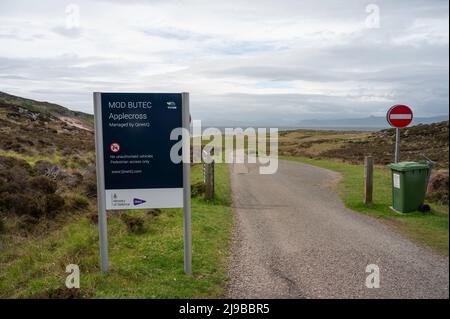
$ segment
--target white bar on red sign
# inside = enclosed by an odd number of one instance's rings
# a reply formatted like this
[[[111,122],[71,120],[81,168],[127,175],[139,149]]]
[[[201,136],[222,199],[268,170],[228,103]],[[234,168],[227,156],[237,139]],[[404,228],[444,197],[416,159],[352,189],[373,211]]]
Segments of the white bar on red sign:
[[[410,119],[412,118],[412,114],[390,114],[389,117],[391,119]]]

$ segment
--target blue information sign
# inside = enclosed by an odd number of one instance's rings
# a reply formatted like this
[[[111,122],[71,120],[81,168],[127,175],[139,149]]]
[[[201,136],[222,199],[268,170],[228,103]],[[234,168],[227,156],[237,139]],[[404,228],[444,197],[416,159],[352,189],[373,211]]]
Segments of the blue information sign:
[[[103,156],[105,202],[107,210],[173,207],[183,207],[183,164],[173,162],[170,155],[172,147],[179,141],[170,139],[171,130],[182,127],[182,94],[172,93],[101,93],[101,114],[102,124],[101,133]]]

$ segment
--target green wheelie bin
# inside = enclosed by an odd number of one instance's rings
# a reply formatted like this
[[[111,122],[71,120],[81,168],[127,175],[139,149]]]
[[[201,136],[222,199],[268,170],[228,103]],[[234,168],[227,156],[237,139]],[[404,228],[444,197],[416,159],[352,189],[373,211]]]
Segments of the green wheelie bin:
[[[405,213],[417,211],[424,202],[429,174],[431,169],[431,165],[426,163],[410,162],[400,162],[388,165],[390,166],[392,174],[392,206],[391,208],[400,213]]]

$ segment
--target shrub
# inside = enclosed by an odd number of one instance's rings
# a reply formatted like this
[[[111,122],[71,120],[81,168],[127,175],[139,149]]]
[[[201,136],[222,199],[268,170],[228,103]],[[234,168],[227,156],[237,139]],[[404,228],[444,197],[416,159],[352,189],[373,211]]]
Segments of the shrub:
[[[57,194],[49,194],[45,196],[45,201],[46,207],[45,211],[47,215],[51,217],[56,215],[57,210],[63,207],[65,203],[64,198]]]
[[[15,193],[22,192],[27,186],[26,180],[25,178],[21,179],[17,179],[17,177],[17,176],[12,178],[12,172],[7,172],[9,173],[5,174],[0,173],[0,193]],[[0,200],[1,202],[1,197]]]
[[[53,194],[57,191],[57,186],[56,182],[45,176],[37,176],[30,178],[29,183],[30,187],[35,190],[41,192],[45,194]]]
[[[32,174],[34,171],[33,167],[30,165],[24,160],[12,157],[4,156],[0,156],[0,170],[5,169],[16,170],[25,171],[27,175]]]
[[[204,193],[205,191],[205,186],[203,182],[198,182],[191,185],[191,196],[194,197],[198,196]]]
[[[80,299],[91,298],[94,294],[93,290],[87,289],[70,289],[65,287],[63,288],[59,288],[52,290],[43,291],[31,296],[32,299]]]
[[[66,158],[64,158],[60,160],[59,163],[61,166],[66,167],[67,167],[67,164],[68,162]]]
[[[90,164],[86,161],[87,160],[82,159],[78,160],[78,163],[80,167],[86,167]]]
[[[448,172],[442,171],[436,171],[431,177],[429,182],[428,189],[427,199],[433,202],[443,205],[448,205],[449,199],[449,177]]]
[[[87,216],[90,222],[93,224],[97,225],[98,223],[98,214],[95,210],[95,212],[90,212]]]
[[[82,183],[83,179],[83,175],[76,171],[72,175],[68,175],[64,177],[64,182],[68,187],[72,188],[76,187]]]
[[[95,197],[97,194],[97,184],[95,180],[93,179],[91,179],[86,182],[85,190],[85,194],[89,197]]]
[[[2,203],[6,209],[19,216],[24,215],[28,215],[38,217],[42,215],[44,211],[43,206],[41,201],[39,201],[40,197],[33,197],[29,194],[25,194],[15,193],[12,194],[8,193],[2,195]]]
[[[74,196],[70,198],[70,207],[74,209],[84,209],[88,207],[89,206],[89,202],[88,199],[81,195],[74,195]]]
[[[28,232],[31,232],[34,228],[35,225],[38,224],[39,220],[33,216],[25,215],[20,218],[18,223],[18,227]]]
[[[144,220],[142,217],[134,215],[123,213],[122,213],[120,219],[124,222],[127,227],[128,231],[133,233],[140,232],[144,230]]]
[[[35,169],[39,175],[45,175],[47,172],[52,170],[53,168],[54,170],[55,165],[48,161],[44,160],[40,160],[35,163]]]
[[[16,136],[16,141],[19,143],[26,144],[30,146],[33,146],[34,144],[31,140],[23,138],[20,136]]]
[[[161,209],[157,209],[158,208],[154,209],[151,209],[147,211],[147,214],[151,216],[151,217],[155,217],[161,214],[162,210],[161,212]]]
[[[64,156],[68,156],[72,155],[73,151],[72,148],[67,147],[65,148],[61,151],[62,156],[63,155]]]

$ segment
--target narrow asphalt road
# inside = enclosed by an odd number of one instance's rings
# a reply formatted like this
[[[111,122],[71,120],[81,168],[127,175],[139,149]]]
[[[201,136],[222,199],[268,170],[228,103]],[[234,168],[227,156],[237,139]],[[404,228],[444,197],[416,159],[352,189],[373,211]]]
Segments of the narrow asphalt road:
[[[229,264],[230,280],[225,293],[228,298],[449,298],[449,259],[417,245],[400,235],[393,232],[376,220],[345,208],[333,186],[339,178],[338,174],[327,170],[300,163],[280,161],[278,172],[273,175],[259,175],[257,164],[234,164],[231,170],[232,196],[236,225]],[[380,273],[380,288],[366,288],[366,267],[370,264],[378,265]]]

